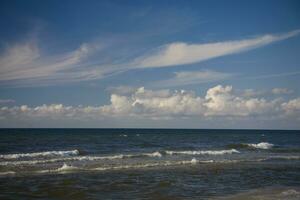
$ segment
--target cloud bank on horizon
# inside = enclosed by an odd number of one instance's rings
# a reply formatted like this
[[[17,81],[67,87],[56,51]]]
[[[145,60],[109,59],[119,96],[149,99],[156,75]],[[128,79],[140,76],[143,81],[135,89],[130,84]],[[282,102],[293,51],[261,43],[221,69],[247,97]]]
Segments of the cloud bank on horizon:
[[[193,91],[148,90],[143,87],[138,88],[128,95],[111,94],[110,104],[101,106],[67,106],[60,104],[43,105],[34,107],[30,107],[26,105],[10,107],[3,106],[0,110],[0,124],[6,121],[15,121],[22,126],[27,122],[44,119],[45,120],[62,121],[71,119],[75,119],[79,121],[100,120],[108,117],[113,120],[115,118],[132,118],[137,120],[141,119],[158,120],[169,120],[173,118],[196,118],[200,120],[213,121],[220,116],[225,120],[241,119],[246,120],[253,118],[264,121],[273,120],[285,120],[290,119],[300,121],[300,98],[291,99],[286,101],[279,97],[268,100],[264,98],[245,95],[246,90],[243,93],[234,91],[232,86],[226,86],[218,85],[208,89],[205,96],[197,96]],[[274,88],[271,92],[280,95],[291,92],[284,88]]]

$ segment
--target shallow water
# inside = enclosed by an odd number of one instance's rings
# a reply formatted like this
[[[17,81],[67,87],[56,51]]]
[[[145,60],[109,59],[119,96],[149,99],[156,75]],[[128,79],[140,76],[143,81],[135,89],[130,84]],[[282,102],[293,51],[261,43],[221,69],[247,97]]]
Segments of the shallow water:
[[[215,130],[121,129],[1,129],[0,134],[0,199],[145,199],[243,199],[247,198],[251,199],[295,199],[299,198],[300,168],[300,142],[299,131],[241,130]]]

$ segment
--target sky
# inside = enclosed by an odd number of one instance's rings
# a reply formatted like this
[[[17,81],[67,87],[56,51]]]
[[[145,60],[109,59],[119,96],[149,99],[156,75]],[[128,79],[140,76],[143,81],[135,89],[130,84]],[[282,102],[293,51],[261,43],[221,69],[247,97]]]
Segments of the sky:
[[[296,0],[281,0],[247,1],[221,0],[197,1],[187,0],[169,1],[165,0],[155,1],[93,0],[85,1],[53,0],[49,1],[29,0],[25,1],[1,0],[0,8],[0,128],[17,128],[21,127],[36,128],[44,127],[65,128],[184,128],[273,129],[300,129],[300,2]]]

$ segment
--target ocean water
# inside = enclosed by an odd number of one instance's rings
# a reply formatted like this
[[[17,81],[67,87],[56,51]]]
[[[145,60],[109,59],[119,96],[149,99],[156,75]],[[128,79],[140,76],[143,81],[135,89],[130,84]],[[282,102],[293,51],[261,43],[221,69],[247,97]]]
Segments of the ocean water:
[[[0,199],[144,199],[288,199],[300,199],[300,131],[250,130],[201,130],[167,129],[0,129]]]

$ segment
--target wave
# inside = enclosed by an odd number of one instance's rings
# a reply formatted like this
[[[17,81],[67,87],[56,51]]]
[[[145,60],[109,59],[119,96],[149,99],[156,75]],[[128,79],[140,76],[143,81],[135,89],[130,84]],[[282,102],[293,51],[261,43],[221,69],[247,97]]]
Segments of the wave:
[[[68,156],[79,155],[79,151],[77,150],[71,150],[67,151],[50,151],[40,152],[26,153],[8,154],[0,155],[0,158],[5,159],[13,159],[26,158],[31,157],[29,158],[36,157],[54,156]]]
[[[177,154],[192,155],[221,155],[225,154],[240,153],[240,152],[235,149],[231,149],[229,150],[210,150],[202,151],[204,150],[200,151],[166,151],[166,154],[171,155]]]
[[[294,156],[290,155],[292,156],[271,156],[267,158],[263,159],[266,160],[300,160],[300,156]]]
[[[78,171],[104,171],[113,170],[132,169],[139,169],[155,167],[173,166],[180,165],[193,165],[199,163],[209,163],[214,162],[210,160],[208,161],[198,161],[198,160],[194,158],[190,160],[180,161],[170,161],[160,162],[141,164],[126,165],[110,166],[91,168],[81,168],[64,163],[61,167],[55,169],[43,170],[36,171],[36,173],[40,174],[45,173],[62,173]]]
[[[90,169],[91,170],[101,171],[112,170],[133,169],[139,169],[153,167],[162,167],[167,166],[186,165],[194,165],[200,163],[211,163],[215,161],[210,160],[204,161],[200,161],[195,158],[190,159],[192,160],[176,161],[169,161],[153,163],[142,164],[130,165],[111,166],[107,167],[101,167]]]
[[[65,162],[62,166],[56,169],[42,170],[37,171],[35,172],[40,174],[45,173],[58,173],[56,172],[61,173],[70,172],[82,170],[81,168],[66,164]]]
[[[253,144],[249,143],[245,143],[231,144],[227,145],[227,148],[234,148],[241,149],[245,148],[260,149],[270,149],[275,145],[267,142],[261,142],[256,144],[255,143]]]
[[[300,160],[300,156],[270,156],[270,157],[250,160],[246,159],[228,160],[229,159],[221,160],[200,160],[193,158],[190,160],[172,161],[164,160],[157,162],[139,163],[131,164],[127,163],[122,163],[104,166],[89,168],[96,165],[80,165],[83,167],[79,167],[69,164],[63,163],[62,166],[55,169],[50,169],[34,171],[27,171],[30,173],[44,174],[51,173],[68,173],[82,171],[82,172],[87,171],[106,171],[113,170],[138,169],[158,167],[177,166],[182,165],[186,165],[209,164],[230,164],[246,162],[262,162],[271,160],[275,159],[275,160],[279,159],[288,160]],[[6,172],[0,172],[0,176],[6,176],[18,174],[18,173],[11,171]],[[19,174],[26,173],[28,172],[23,171]]]
[[[7,171],[5,172],[0,172],[0,176],[14,175],[17,173],[13,171]]]
[[[81,169],[79,168],[71,165],[67,165],[65,162],[63,165],[63,166],[55,170],[59,172],[62,171],[71,171]]]
[[[122,154],[105,156],[80,156],[64,157],[48,159],[27,160],[9,161],[4,161],[0,162],[0,166],[15,165],[33,165],[37,164],[54,163],[58,162],[79,161],[87,161],[108,160],[122,159],[131,158],[147,157],[156,158],[154,157],[160,158],[164,156],[162,155],[175,155],[179,154],[190,155],[221,155],[226,154],[239,153],[240,152],[234,149],[230,149],[232,150],[218,150],[212,151],[214,150],[202,151],[163,151],[162,153],[158,151],[153,152],[149,153],[126,154]],[[43,156],[44,155],[49,152],[43,152]],[[35,155],[39,153],[34,153]],[[65,153],[68,151],[64,151]]]
[[[244,199],[263,199],[268,200],[266,199],[279,200],[295,200],[300,198],[300,188],[298,187],[271,187],[267,188],[255,189],[249,191],[237,193],[238,194],[231,195],[224,197],[225,196],[220,197],[212,198],[216,200],[221,200]]]
[[[246,144],[250,147],[251,147],[259,149],[270,149],[275,145],[267,142],[260,142],[262,143],[254,144]]]
[[[159,152],[157,151],[152,153],[132,154],[127,154],[123,155],[123,154],[108,156],[83,156],[69,157],[57,158],[42,160],[35,160],[15,161],[8,161],[0,162],[0,166],[15,165],[31,165],[49,163],[61,162],[74,161],[88,161],[107,160],[111,160],[128,158],[141,157],[162,157],[162,154]]]

